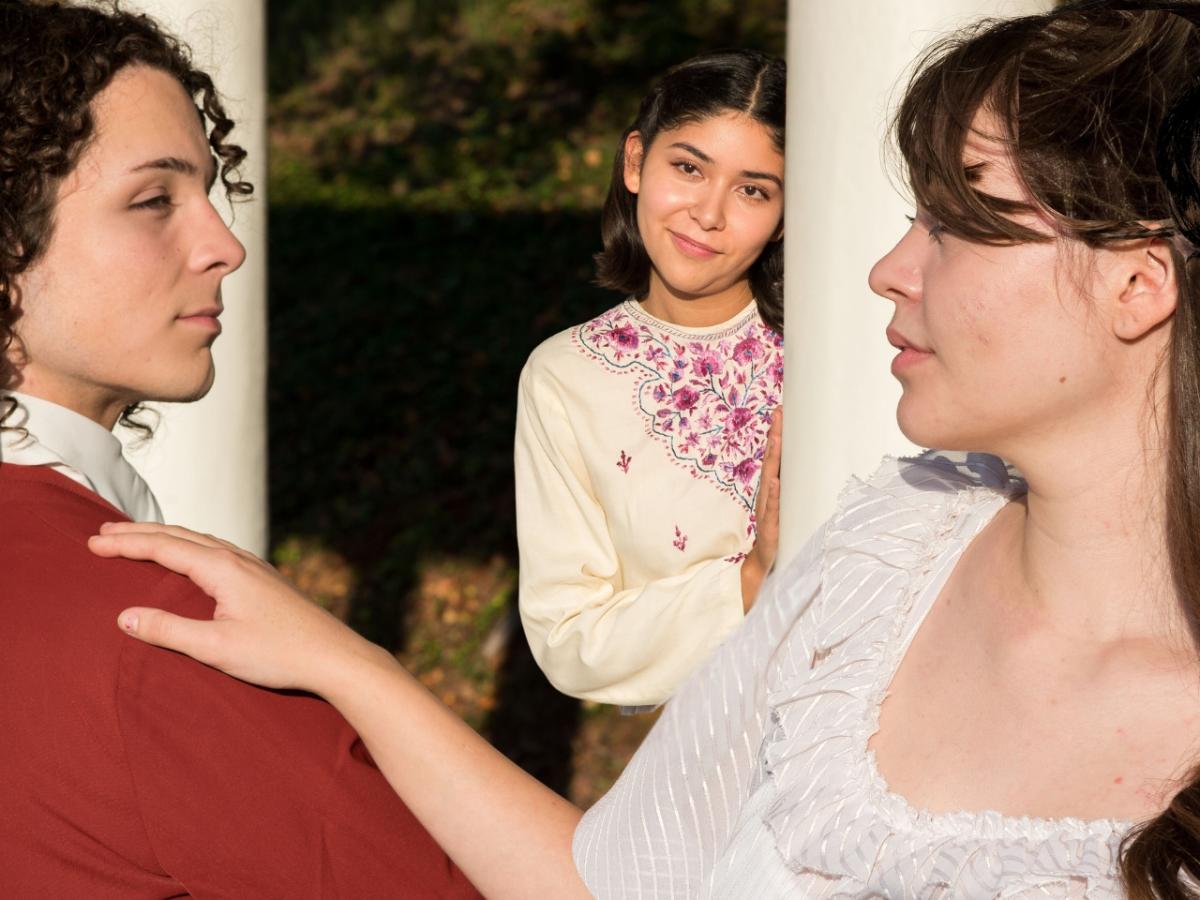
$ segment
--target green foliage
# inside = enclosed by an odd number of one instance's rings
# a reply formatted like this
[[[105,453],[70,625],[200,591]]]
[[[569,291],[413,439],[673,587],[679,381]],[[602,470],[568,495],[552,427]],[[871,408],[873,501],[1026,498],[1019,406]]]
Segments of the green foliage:
[[[282,9],[272,27],[273,150],[272,187],[281,202],[320,200],[341,206],[401,205],[407,208],[442,211],[467,207],[507,210],[595,209],[603,199],[614,145],[652,79],[671,65],[705,49],[729,45],[752,46],[782,53],[784,30],[783,2],[774,0],[631,0],[619,4],[597,0],[444,0],[436,3],[399,0],[384,4],[355,0],[346,4],[300,2]],[[321,25],[321,38],[291,33],[306,18]]]

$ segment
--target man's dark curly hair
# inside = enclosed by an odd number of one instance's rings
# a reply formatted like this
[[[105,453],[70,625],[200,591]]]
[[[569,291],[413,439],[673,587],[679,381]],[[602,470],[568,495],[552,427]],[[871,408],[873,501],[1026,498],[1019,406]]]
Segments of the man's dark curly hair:
[[[37,261],[49,242],[59,183],[73,170],[93,135],[92,101],[124,66],[145,65],[174,76],[193,99],[219,168],[219,176],[231,201],[251,195],[254,186],[240,179],[236,170],[247,153],[226,139],[235,125],[224,109],[210,76],[192,65],[189,50],[148,16],[124,11],[115,0],[87,4],[45,0],[0,0],[0,356],[13,342],[15,279]],[[0,373],[0,387],[11,387],[16,373],[6,360]],[[131,410],[126,410],[121,420],[129,425]]]

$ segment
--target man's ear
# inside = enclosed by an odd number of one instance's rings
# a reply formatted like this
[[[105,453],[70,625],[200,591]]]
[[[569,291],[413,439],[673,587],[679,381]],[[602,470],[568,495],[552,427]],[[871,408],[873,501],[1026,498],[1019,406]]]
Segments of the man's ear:
[[[1113,273],[1116,302],[1112,315],[1112,331],[1118,338],[1128,341],[1137,340],[1171,317],[1175,311],[1178,300],[1178,292],[1175,262],[1168,242],[1161,239],[1148,239],[1114,252],[1119,256]]]
[[[638,194],[640,187],[640,177],[643,161],[644,152],[640,133],[634,130],[626,137],[624,145],[624,168],[623,177],[626,188],[633,194]]]

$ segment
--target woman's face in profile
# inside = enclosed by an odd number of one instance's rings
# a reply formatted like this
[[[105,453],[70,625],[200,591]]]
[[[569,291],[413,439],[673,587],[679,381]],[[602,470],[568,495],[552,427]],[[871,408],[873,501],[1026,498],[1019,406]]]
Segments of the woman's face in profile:
[[[149,67],[131,66],[120,71],[92,103],[96,131],[75,168],[59,186],[52,234],[43,256],[19,281],[17,332],[23,357],[20,386],[95,418],[142,399],[187,400],[203,395],[213,381],[211,346],[220,331],[221,280],[243,263],[244,251],[210,202],[209,192],[215,178],[214,161],[193,101],[173,76]]]
[[[897,415],[904,434],[921,446],[1001,452],[1024,438],[1050,432],[1079,416],[1101,415],[1115,388],[1111,373],[1111,334],[1093,311],[1092,297],[1079,273],[1088,271],[1088,261],[1063,253],[1060,240],[995,247],[966,240],[944,230],[928,211],[919,208],[911,227],[896,246],[874,266],[869,279],[872,291],[896,304],[887,339],[900,350],[891,369],[904,388]],[[997,197],[1024,200],[1028,197],[1001,142],[986,137],[999,131],[987,115],[978,113],[964,149],[964,166],[979,165],[978,190]],[[1020,223],[1050,236],[1054,233],[1048,218],[1032,213],[1017,217]]]
[[[631,135],[626,145],[625,187],[637,195],[637,225],[657,279],[676,297],[712,297],[739,285],[768,242],[782,235],[784,157],[775,147],[767,128],[745,115],[731,112],[657,134],[643,157],[639,136]]]

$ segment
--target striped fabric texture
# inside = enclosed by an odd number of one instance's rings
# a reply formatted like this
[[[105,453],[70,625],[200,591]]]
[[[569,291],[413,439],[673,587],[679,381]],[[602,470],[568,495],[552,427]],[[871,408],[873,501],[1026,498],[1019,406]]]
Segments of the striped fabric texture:
[[[927,454],[912,460],[887,459],[870,480],[853,480],[843,492],[835,515],[794,560],[774,577],[743,626],[685,683],[613,789],[585,815],[573,839],[576,865],[597,898],[708,898],[768,900],[775,897],[948,899],[956,898],[1076,898],[1115,900],[1122,895],[1115,875],[1119,844],[1130,822],[1019,818],[992,812],[931,813],[914,807],[887,787],[868,748],[888,686],[912,638],[966,545],[1024,484],[995,457]]]

